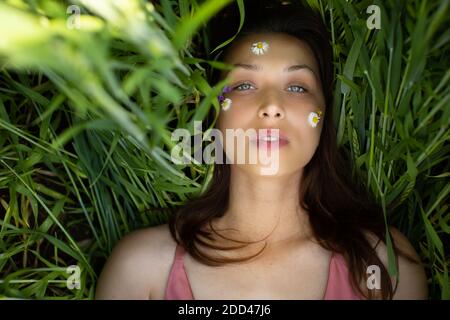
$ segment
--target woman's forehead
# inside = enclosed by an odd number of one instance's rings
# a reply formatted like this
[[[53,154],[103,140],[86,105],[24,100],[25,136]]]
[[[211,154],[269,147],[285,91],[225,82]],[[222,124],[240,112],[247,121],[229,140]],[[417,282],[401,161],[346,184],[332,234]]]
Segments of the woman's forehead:
[[[287,68],[295,66],[303,66],[307,69],[309,69],[317,76],[319,75],[316,60],[312,51],[309,47],[306,42],[289,35],[281,33],[259,33],[246,36],[235,42],[229,49],[225,58],[225,62],[237,66],[248,66],[248,69],[258,70],[260,71],[265,69],[285,71]]]

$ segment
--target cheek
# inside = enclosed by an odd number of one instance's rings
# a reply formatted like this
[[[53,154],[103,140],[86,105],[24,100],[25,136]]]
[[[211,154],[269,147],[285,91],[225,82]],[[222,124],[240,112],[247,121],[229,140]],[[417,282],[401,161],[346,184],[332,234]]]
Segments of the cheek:
[[[320,136],[320,130],[323,124],[324,118],[324,112],[322,108],[316,106],[316,104],[305,104],[295,108],[291,108],[287,110],[286,115],[288,121],[295,125],[303,128],[312,134],[317,132]]]
[[[252,105],[249,105],[250,101],[245,101],[244,99],[234,98],[229,96],[231,103],[227,109],[220,108],[219,120],[227,127],[240,127],[241,123],[243,126],[247,121],[251,120],[252,114],[254,117],[254,109]]]
[[[289,127],[295,128],[295,139],[298,143],[298,147],[304,150],[308,150],[312,151],[316,148],[319,143],[324,120],[323,115],[319,120],[318,118],[316,125],[312,120],[313,117],[315,117],[318,111],[313,105],[308,107],[304,106],[304,108],[292,112],[288,115],[290,119],[288,120],[290,123]]]

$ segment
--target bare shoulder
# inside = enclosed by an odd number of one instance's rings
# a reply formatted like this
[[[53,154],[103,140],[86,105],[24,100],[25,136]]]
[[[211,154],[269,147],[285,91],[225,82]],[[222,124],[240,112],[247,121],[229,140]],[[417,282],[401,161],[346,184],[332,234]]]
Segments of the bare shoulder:
[[[153,298],[154,293],[158,291],[163,284],[162,280],[168,273],[172,261],[176,243],[171,237],[169,229],[167,224],[141,229],[132,232],[124,237],[116,244],[104,266],[97,284],[95,298],[98,299],[146,299]]]
[[[408,259],[398,254],[398,276],[399,274],[397,290],[395,291],[393,299],[428,299],[428,294],[427,277],[419,256],[407,237],[397,229],[393,227],[390,227],[391,239],[395,244],[396,247],[417,261],[417,263],[409,261]],[[386,268],[388,267],[388,257],[387,246],[374,235],[367,233],[366,235],[369,241],[375,249],[380,259]],[[395,278],[392,278],[393,287],[395,288]]]

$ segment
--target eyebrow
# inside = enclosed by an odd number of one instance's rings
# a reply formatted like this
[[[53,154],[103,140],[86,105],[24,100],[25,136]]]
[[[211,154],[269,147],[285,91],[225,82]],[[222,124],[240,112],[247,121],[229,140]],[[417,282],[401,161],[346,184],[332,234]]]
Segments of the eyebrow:
[[[284,72],[291,72],[304,69],[308,70],[314,74],[315,76],[316,74],[313,69],[309,66],[305,64],[299,64],[297,65],[293,65],[283,69]],[[258,71],[262,70],[262,67],[257,65],[241,63],[235,63],[234,66],[237,67],[252,71]]]

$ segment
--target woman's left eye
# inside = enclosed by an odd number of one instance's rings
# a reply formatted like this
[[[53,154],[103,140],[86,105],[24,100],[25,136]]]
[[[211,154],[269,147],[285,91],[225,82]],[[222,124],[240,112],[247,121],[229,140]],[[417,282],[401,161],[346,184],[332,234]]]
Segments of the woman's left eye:
[[[288,87],[288,91],[299,93],[302,92],[307,92],[307,91],[304,87],[296,85],[293,85]]]
[[[234,89],[238,91],[243,91],[251,89],[253,86],[249,83],[245,82],[238,85],[233,88]]]

